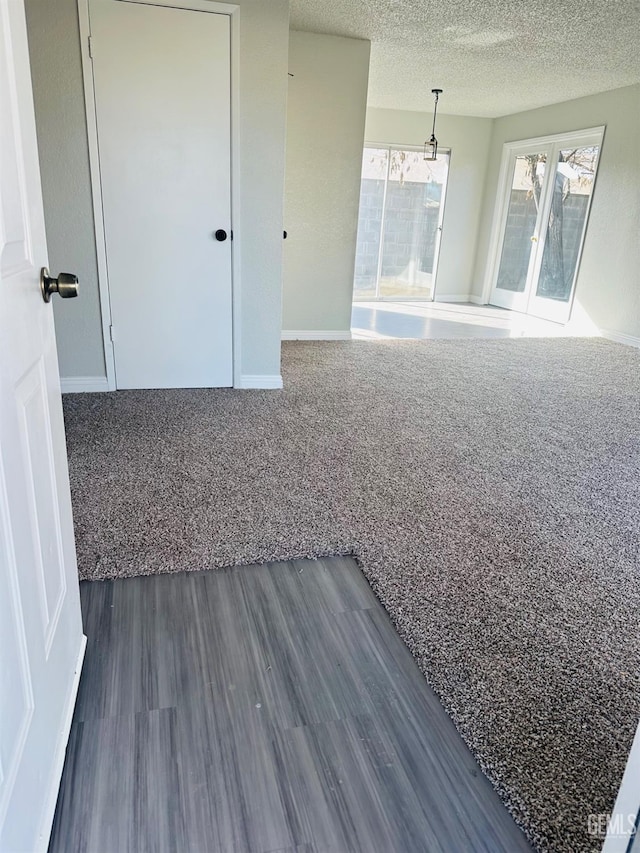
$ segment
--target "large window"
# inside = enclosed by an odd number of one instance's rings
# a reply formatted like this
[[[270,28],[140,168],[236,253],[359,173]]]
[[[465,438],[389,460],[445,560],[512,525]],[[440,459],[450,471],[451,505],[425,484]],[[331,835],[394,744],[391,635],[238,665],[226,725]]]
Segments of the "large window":
[[[361,301],[380,299],[433,299],[449,158],[449,152],[439,152],[437,161],[424,161],[422,150],[389,146],[377,146],[364,148],[354,289],[354,300]]]

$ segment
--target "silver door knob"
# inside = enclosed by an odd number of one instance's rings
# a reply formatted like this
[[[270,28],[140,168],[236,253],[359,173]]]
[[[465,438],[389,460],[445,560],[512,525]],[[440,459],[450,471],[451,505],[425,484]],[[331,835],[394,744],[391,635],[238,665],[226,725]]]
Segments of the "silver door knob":
[[[58,293],[63,298],[71,298],[79,296],[78,277],[70,273],[60,273],[57,278],[51,277],[47,268],[43,267],[41,271],[41,275],[40,282],[42,295],[45,302],[48,303],[53,293]]]

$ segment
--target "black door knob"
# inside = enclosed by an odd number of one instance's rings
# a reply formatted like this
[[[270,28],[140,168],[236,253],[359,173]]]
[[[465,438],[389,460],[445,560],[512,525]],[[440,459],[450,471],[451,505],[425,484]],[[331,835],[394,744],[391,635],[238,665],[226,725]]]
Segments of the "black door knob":
[[[226,241],[227,237],[227,232],[223,229],[218,229],[215,233],[215,239],[220,242],[222,242]]]

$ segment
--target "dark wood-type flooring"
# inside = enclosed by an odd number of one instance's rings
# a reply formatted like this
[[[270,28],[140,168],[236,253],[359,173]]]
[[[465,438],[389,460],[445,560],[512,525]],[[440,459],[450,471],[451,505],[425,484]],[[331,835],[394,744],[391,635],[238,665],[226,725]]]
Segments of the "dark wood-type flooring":
[[[352,559],[335,558],[81,584],[81,596],[88,644],[49,853],[190,853],[291,851],[387,853],[484,851],[514,853],[531,849],[459,736]]]

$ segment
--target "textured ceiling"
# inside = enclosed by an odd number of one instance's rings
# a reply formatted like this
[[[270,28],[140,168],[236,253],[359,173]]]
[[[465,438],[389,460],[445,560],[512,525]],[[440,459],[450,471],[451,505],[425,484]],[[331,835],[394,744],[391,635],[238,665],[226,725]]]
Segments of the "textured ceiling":
[[[432,87],[444,88],[438,110],[460,115],[500,116],[640,82],[640,0],[526,0],[431,0],[291,0],[291,23],[292,29],[367,39],[372,42],[369,106],[431,111],[433,107]]]

